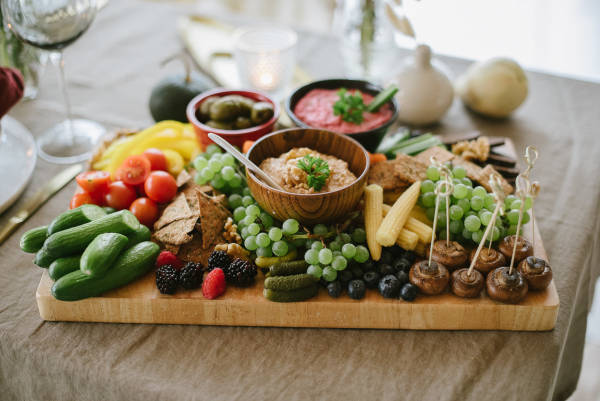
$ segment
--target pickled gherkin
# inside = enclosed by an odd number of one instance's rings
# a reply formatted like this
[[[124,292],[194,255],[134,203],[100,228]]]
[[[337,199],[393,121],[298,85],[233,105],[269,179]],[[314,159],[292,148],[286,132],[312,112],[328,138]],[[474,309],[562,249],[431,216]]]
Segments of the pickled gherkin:
[[[284,291],[290,291],[312,286],[317,282],[317,281],[313,275],[307,274],[295,274],[297,275],[267,277],[264,282],[264,287],[268,289]]]
[[[318,285],[313,285],[308,287],[298,289],[290,291],[281,291],[269,289],[264,288],[263,295],[269,300],[275,302],[294,302],[303,301],[311,298],[317,295],[318,291]]]
[[[265,102],[258,102],[253,105],[251,113],[251,119],[254,124],[262,124],[266,122],[274,116],[274,110],[272,104]]]

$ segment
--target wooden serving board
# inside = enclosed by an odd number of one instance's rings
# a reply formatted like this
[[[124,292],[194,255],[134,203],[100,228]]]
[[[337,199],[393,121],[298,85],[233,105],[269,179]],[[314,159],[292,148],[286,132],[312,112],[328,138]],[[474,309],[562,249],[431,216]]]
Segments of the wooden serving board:
[[[106,322],[129,323],[225,325],[239,326],[319,327],[326,328],[362,328],[440,330],[510,330],[541,331],[550,330],[555,326],[559,305],[559,298],[553,281],[545,291],[529,293],[524,301],[517,305],[502,304],[489,299],[485,292],[477,299],[463,299],[448,293],[437,296],[420,295],[411,303],[395,299],[383,299],[376,290],[368,290],[366,297],[358,301],[352,300],[346,294],[337,299],[330,298],[324,289],[320,289],[319,295],[309,301],[294,303],[277,303],[266,300],[262,294],[262,276],[257,277],[257,282],[253,287],[244,289],[229,287],[224,295],[215,300],[205,300],[200,291],[180,291],[173,296],[161,295],[156,287],[153,272],[129,285],[96,298],[91,298],[75,302],[59,301],[53,298],[50,292],[52,281],[44,271],[37,290],[36,296],[41,319],[51,321]],[[539,233],[536,231],[535,255],[548,260]],[[531,226],[525,226],[524,233],[531,232]]]

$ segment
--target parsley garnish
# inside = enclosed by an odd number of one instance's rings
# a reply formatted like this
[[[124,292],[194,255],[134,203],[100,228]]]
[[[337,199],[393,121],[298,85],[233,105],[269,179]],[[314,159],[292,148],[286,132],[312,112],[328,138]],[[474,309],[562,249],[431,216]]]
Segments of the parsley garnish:
[[[358,91],[354,94],[349,93],[345,88],[341,88],[338,92],[339,100],[337,100],[333,106],[334,115],[342,115],[342,120],[356,124],[359,124],[363,122],[363,113],[366,109],[366,106],[363,101],[362,93]]]
[[[325,160],[311,155],[307,155],[298,161],[297,166],[307,173],[307,182],[308,186],[314,188],[317,192],[322,188],[330,174],[329,165]]]

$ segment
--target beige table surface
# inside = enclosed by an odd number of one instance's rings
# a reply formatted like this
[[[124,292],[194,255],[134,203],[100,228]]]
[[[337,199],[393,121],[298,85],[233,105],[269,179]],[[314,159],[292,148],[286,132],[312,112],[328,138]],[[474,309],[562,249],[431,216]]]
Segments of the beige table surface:
[[[134,325],[130,324],[46,323],[39,318],[34,295],[41,272],[18,248],[18,239],[25,230],[47,222],[65,208],[74,189],[73,183],[57,195],[0,247],[0,400],[263,400],[337,399],[390,400],[562,400],[577,386],[593,279],[599,275],[600,123],[600,85],[533,73],[529,76],[531,95],[510,121],[490,121],[471,115],[457,101],[436,132],[454,133],[477,128],[486,134],[511,136],[521,150],[527,144],[537,144],[541,154],[534,175],[543,184],[536,210],[562,302],[556,329],[542,333],[445,331],[439,332]],[[139,127],[152,123],[146,106],[151,87],[167,70],[160,70],[159,62],[180,49],[175,26],[176,17],[186,12],[185,6],[126,0],[110,2],[86,34],[66,52],[67,74],[76,115],[95,119],[109,127]],[[62,108],[53,71],[47,71],[39,99],[18,105],[11,114],[22,121],[36,134],[60,119]],[[300,63],[316,78],[341,74],[340,55],[332,38],[302,34],[299,46]],[[61,168],[39,161],[26,198]],[[444,59],[455,74],[464,70],[467,61]],[[0,217],[0,226],[24,199]]]

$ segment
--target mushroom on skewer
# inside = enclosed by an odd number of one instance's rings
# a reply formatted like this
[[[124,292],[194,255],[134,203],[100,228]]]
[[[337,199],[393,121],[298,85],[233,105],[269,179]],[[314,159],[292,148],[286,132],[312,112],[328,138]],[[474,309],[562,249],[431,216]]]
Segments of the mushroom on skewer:
[[[516,241],[516,249],[514,255],[514,260],[516,264],[527,257],[533,255],[533,246],[528,240],[521,236],[513,235],[504,238],[500,243],[498,247],[501,253],[507,258],[511,258],[513,254],[513,249]]]
[[[504,255],[500,252],[493,248],[482,248],[477,258],[474,262],[474,268],[484,274],[488,273],[495,268],[500,267],[506,265],[506,259]],[[476,248],[470,252],[470,260],[473,261],[476,253]]]
[[[528,256],[519,264],[517,269],[526,280],[530,289],[535,290],[543,290],[549,286],[553,276],[552,269],[545,260],[532,256]]]
[[[455,241],[439,240],[434,242],[431,252],[432,252],[431,259],[446,266],[451,271],[455,270],[460,267],[464,266],[468,258],[468,254],[464,247]]]
[[[510,273],[510,267],[504,266],[492,270],[488,275],[486,281],[486,289],[490,298],[497,301],[514,304],[518,303],[526,297],[528,290],[528,286],[527,282],[521,274],[515,268]]]
[[[476,298],[480,293],[484,286],[484,278],[481,272],[477,270],[472,270],[470,273],[468,268],[463,268],[452,272],[452,292],[459,297],[468,298]]]
[[[424,294],[431,295],[436,295],[442,293],[447,287],[449,280],[449,273],[447,268],[443,265],[434,261],[423,260],[414,264],[411,268],[409,274],[409,279],[411,283],[419,288]]]

